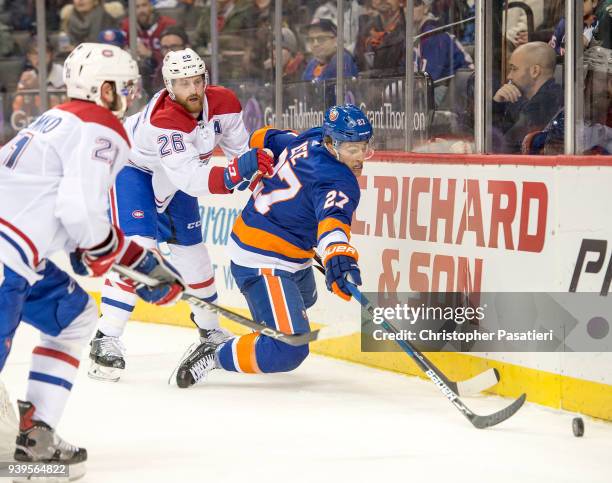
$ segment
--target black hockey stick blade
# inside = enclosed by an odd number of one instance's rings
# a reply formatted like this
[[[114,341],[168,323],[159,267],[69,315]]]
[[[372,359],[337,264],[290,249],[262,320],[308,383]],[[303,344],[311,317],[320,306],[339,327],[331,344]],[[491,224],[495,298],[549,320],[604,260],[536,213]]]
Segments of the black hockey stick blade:
[[[494,426],[510,418],[522,407],[526,400],[526,395],[524,392],[522,395],[507,407],[493,414],[483,416],[474,414],[468,418],[473,425],[478,429],[482,429]]]
[[[439,376],[451,390],[460,396],[471,396],[479,393],[497,384],[500,380],[500,375],[497,369],[493,368],[490,368],[468,379],[461,381],[452,381],[442,374],[440,372]],[[314,258],[315,262],[314,267],[325,276],[325,270],[319,256],[315,254]],[[418,356],[424,359],[430,365],[432,365],[430,361],[421,353],[418,353]]]
[[[409,342],[401,339],[395,339],[396,343],[405,351],[448,400],[478,429],[482,429],[496,425],[514,415],[522,406],[526,399],[526,394],[524,394],[507,407],[495,413],[485,416],[481,416],[474,413],[462,402],[457,393],[446,383],[447,379],[444,374]],[[368,300],[352,282],[349,277],[347,280],[347,287],[353,296],[364,308],[368,312],[372,315],[374,308]],[[398,330],[389,322],[383,319],[381,325],[387,332],[398,334]]]
[[[184,291],[180,299],[194,305],[211,310],[239,324],[260,332],[264,335],[271,337],[292,346],[299,346],[308,344],[318,338],[319,330],[312,331],[300,334],[287,334],[252,320],[237,313],[213,303],[198,298]],[[159,281],[153,278],[129,268],[121,265],[113,265],[112,269],[120,275],[135,282],[137,284],[153,287],[159,284]]]

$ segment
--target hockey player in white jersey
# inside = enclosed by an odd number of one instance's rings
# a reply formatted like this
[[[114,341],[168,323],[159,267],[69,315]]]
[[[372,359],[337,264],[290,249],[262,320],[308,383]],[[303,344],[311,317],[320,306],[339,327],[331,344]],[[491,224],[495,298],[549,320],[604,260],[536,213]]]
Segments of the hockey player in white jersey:
[[[159,292],[140,287],[135,291],[147,301],[162,304],[174,302],[181,295],[183,288],[173,271],[167,267],[157,254],[126,240],[120,229],[111,225],[108,218],[108,192],[117,173],[127,161],[129,150],[128,138],[119,119],[125,111],[131,91],[139,79],[137,64],[128,53],[114,46],[87,43],[79,45],[66,59],[63,75],[69,101],[46,112],[0,149],[0,313],[0,370],[4,367],[17,326],[23,321],[41,330],[40,342],[33,352],[25,401],[18,401],[20,418],[14,458],[19,461],[34,462],[39,461],[69,464],[71,479],[82,474],[87,452],[62,440],[55,431],[76,376],[81,353],[93,331],[97,320],[97,310],[94,301],[73,279],[47,258],[55,252],[62,251],[69,253],[74,271],[81,275],[102,276],[117,262],[142,273],[159,274],[165,282]]]
[[[113,222],[122,228],[127,236],[152,249],[160,242],[165,242],[168,250],[167,259],[180,273],[190,293],[206,301],[214,302],[217,298],[212,265],[202,236],[198,197],[213,194],[230,194],[234,188],[245,189],[254,175],[271,173],[272,158],[261,149],[248,149],[249,136],[243,123],[241,106],[235,94],[229,89],[209,84],[205,63],[192,49],[167,53],[162,68],[165,88],[156,94],[140,113],[130,116],[124,124],[133,147],[130,162],[117,177],[111,198],[111,214]],[[90,377],[117,382],[125,366],[124,347],[119,339],[134,308],[136,298],[131,287],[123,283],[116,274],[109,274],[102,290],[102,314],[97,333],[92,341]],[[205,309],[191,305],[191,318],[199,330],[200,339],[219,342],[229,335],[219,327],[217,315]],[[208,164],[217,145],[231,161],[227,167],[214,167]]]

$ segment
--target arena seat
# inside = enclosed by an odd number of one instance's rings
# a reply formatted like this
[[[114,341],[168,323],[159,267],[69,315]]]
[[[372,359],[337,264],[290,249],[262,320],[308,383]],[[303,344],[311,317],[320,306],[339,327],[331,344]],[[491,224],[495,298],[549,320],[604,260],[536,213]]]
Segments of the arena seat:
[[[32,34],[28,31],[13,31],[12,36],[19,49],[19,52],[25,55],[27,48],[29,42]]]
[[[9,57],[11,58],[0,59],[0,84],[4,86],[9,93],[15,91],[24,63],[24,59],[21,57]]]
[[[467,106],[468,92],[468,84],[470,79],[474,74],[474,69],[461,68],[455,71],[455,75],[450,79],[446,93],[437,108],[437,110],[450,111],[460,113],[465,111]]]

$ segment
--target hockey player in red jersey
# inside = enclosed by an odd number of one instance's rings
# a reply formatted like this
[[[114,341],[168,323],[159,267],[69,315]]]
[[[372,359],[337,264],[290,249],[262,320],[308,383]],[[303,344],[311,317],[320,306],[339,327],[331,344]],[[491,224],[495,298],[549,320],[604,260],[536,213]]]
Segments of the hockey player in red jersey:
[[[311,265],[315,247],[325,263],[327,288],[347,301],[352,297],[346,285],[348,276],[357,285],[361,284],[357,250],[350,244],[350,226],[353,214],[359,203],[360,191],[357,179],[361,172],[364,160],[371,156],[372,126],[363,112],[353,104],[331,107],[326,113],[323,126],[299,134],[273,129],[257,130],[251,138],[251,145],[268,148],[273,152],[276,160],[273,177],[263,177],[254,189],[252,197],[234,224],[228,246],[233,277],[247,301],[253,319],[288,334],[306,333],[310,330],[306,312],[316,301],[316,289]],[[177,371],[176,382],[179,387],[186,388],[201,380],[213,369],[250,373],[286,372],[297,368],[308,355],[308,346],[292,346],[257,332],[218,343],[204,342],[182,361]]]
[[[108,191],[116,175],[128,159],[129,143],[127,135],[119,119],[125,113],[131,93],[139,79],[136,63],[127,52],[110,45],[85,43],[76,47],[64,63],[64,77],[69,101],[46,112],[0,149],[0,221],[0,370],[4,367],[17,326],[24,321],[41,331],[40,343],[33,351],[25,401],[18,401],[20,419],[14,456],[17,461],[62,463],[69,465],[72,480],[82,474],[87,452],[62,440],[55,430],[65,406],[77,373],[82,350],[91,336],[97,319],[97,308],[92,298],[66,273],[47,258],[58,250],[69,253],[73,269],[78,275],[102,276],[116,263],[162,280],[159,290],[140,287],[134,290],[142,299],[159,304],[173,303],[184,289],[176,275],[155,252],[147,250],[126,239],[120,229],[110,223],[108,216]]]
[[[247,132],[243,122],[240,103],[232,90],[209,84],[205,63],[192,49],[186,49],[166,54],[162,70],[166,88],[157,93],[142,111],[126,119],[125,126],[132,143],[130,162],[118,176],[111,197],[111,215],[113,220],[129,237],[150,248],[155,248],[158,242],[165,242],[169,252],[163,256],[180,272],[190,294],[213,303],[217,298],[212,264],[202,236],[198,196],[231,193],[234,188],[245,189],[251,178],[259,172],[265,174],[271,171],[272,158],[261,149],[249,149]],[[90,377],[117,382],[125,366],[124,351],[120,338],[137,300],[132,288],[125,284],[114,274],[109,274],[102,291],[102,313],[97,334],[92,342]],[[228,338],[229,334],[219,327],[217,315],[193,304],[191,318],[198,328],[200,339],[219,342]],[[211,166],[210,160],[217,145],[231,161],[227,167]]]

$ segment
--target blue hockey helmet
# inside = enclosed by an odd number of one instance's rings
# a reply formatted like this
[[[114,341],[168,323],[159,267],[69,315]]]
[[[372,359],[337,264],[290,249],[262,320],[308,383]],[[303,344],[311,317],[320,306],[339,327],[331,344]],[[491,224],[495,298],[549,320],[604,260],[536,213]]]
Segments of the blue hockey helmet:
[[[326,111],[323,126],[323,135],[331,138],[334,143],[349,142],[362,142],[371,140],[373,132],[372,126],[367,117],[358,107],[351,104],[333,106]]]

